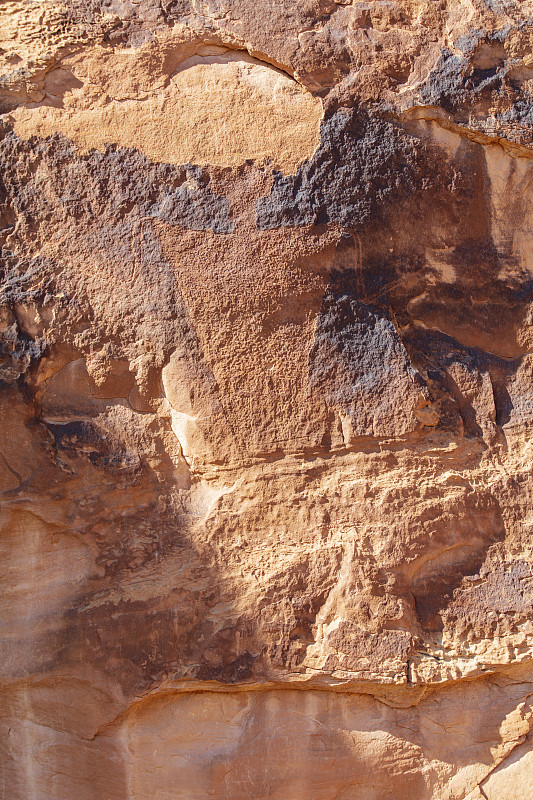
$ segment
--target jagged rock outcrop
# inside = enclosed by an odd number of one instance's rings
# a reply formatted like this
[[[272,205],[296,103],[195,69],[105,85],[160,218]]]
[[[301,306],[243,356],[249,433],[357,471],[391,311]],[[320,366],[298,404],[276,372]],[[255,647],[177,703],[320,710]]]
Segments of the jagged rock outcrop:
[[[227,1],[10,0],[0,8],[0,330],[1,622],[2,656],[0,763],[2,800],[249,800],[529,800],[533,768],[533,487],[531,472],[533,413],[533,1],[451,0],[263,2]]]

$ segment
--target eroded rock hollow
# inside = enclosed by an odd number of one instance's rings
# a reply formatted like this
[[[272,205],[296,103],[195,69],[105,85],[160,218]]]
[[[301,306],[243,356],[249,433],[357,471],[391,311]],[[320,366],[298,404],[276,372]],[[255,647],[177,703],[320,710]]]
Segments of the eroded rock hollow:
[[[1,597],[0,797],[6,800],[531,800],[533,780],[533,168],[533,0],[277,0],[4,0],[0,8],[0,354]]]

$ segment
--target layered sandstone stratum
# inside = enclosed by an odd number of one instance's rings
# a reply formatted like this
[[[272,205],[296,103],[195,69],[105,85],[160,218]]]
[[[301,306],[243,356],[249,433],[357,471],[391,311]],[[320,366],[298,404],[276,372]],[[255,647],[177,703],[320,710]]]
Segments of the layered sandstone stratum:
[[[0,799],[8,800],[532,800],[533,773],[533,0],[22,0],[3,0],[0,6],[0,334],[1,595]]]

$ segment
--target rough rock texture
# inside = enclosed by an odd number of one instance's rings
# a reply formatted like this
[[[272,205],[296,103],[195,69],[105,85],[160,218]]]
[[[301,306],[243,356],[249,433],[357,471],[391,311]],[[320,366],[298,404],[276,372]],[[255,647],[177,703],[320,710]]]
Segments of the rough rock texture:
[[[0,381],[1,573],[0,798],[12,800],[531,800],[533,768],[533,6],[532,0],[298,0],[163,0],[10,0],[0,5]]]

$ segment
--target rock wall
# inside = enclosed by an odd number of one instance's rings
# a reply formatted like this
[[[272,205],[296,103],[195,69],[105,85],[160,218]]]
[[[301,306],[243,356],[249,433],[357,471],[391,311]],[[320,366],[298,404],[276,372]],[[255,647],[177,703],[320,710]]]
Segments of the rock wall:
[[[297,0],[64,0],[6,0],[0,10],[0,278],[1,672],[0,798],[9,800],[530,800],[533,770],[533,0]]]

